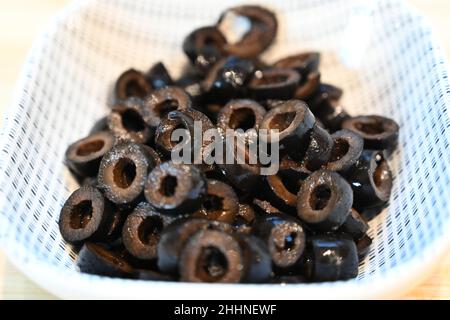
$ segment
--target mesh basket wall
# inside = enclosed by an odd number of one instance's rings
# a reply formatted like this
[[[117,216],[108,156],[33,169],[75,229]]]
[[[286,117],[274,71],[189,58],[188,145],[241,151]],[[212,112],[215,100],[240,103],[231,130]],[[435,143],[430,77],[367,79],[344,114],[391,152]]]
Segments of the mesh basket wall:
[[[370,296],[369,287],[376,291],[384,279],[394,279],[420,268],[413,263],[435,258],[438,246],[448,245],[450,210],[450,122],[448,113],[450,90],[445,64],[428,26],[421,17],[410,10],[400,1],[296,0],[259,2],[277,12],[280,28],[276,42],[263,57],[268,61],[309,48],[323,52],[322,74],[324,81],[344,87],[344,105],[351,114],[379,114],[394,118],[401,126],[399,148],[392,156],[391,164],[394,175],[394,186],[389,207],[371,223],[370,236],[375,238],[370,253],[360,267],[358,279],[345,282],[277,287],[262,285],[257,291],[253,285],[225,286],[157,283],[104,278],[77,273],[74,261],[75,255],[60,237],[57,222],[62,204],[76,185],[63,164],[64,152],[70,143],[86,135],[94,122],[108,111],[113,83],[121,72],[130,67],[146,70],[156,61],[163,61],[175,77],[187,60],[181,50],[182,40],[190,30],[200,26],[213,24],[224,9],[243,1],[145,1],[77,1],[55,19],[34,45],[24,68],[22,77],[4,123],[0,144],[0,243],[16,265],[46,288],[65,297],[135,297],[138,293],[150,298],[174,297],[189,293],[189,298],[201,297],[218,288],[224,288],[214,298],[243,296],[251,290],[254,297],[297,297],[355,296],[359,292]],[[170,288],[172,295],[160,288]]]

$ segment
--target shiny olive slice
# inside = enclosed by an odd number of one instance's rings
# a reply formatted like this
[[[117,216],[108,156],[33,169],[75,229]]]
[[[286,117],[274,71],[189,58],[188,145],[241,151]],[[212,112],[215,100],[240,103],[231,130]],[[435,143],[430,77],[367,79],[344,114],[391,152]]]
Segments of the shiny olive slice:
[[[324,129],[317,125],[314,126],[310,133],[310,138],[308,146],[303,161],[306,168],[312,171],[316,170],[320,168],[329,161],[331,154],[333,146],[333,140],[330,134]]]
[[[126,261],[121,253],[106,249],[104,246],[92,243],[84,244],[79,253],[77,260],[77,264],[80,269],[80,271],[85,273],[112,277],[133,278],[134,268]]]
[[[266,244],[264,241],[254,235],[246,234],[237,234],[235,237],[238,241],[243,251],[245,266],[245,275],[242,280],[242,282],[249,283],[261,283],[267,281],[270,277],[272,273],[272,261],[270,253]]]
[[[174,86],[168,86],[155,91],[145,99],[145,107],[153,116],[153,121],[151,124],[154,128],[158,125],[163,117],[170,112],[176,110],[185,110],[191,107],[192,104],[189,95],[181,88]]]
[[[229,233],[233,232],[231,225],[221,222],[197,218],[182,218],[176,220],[162,231],[158,245],[157,251],[158,259],[157,263],[159,270],[165,273],[174,274],[178,273],[178,264],[179,266],[181,252],[187,242],[191,237],[194,234],[200,230],[217,230]]]
[[[248,91],[250,95],[259,100],[272,99],[288,99],[292,98],[300,80],[300,76],[297,71],[291,69],[271,68],[269,69],[259,70],[255,72],[248,85]]]
[[[139,144],[131,143],[121,143],[116,145],[105,154],[101,162],[98,177],[98,185],[108,199],[117,204],[125,204],[134,203],[142,194],[147,177],[149,172],[158,164],[159,160],[155,156],[150,147]]]
[[[74,243],[79,243],[86,240],[93,240],[97,241],[105,239],[111,220],[111,216],[114,210],[113,206],[95,187],[89,186],[83,186],[72,193],[72,195],[67,199],[62,208],[59,219],[59,228],[62,236],[67,242]]]
[[[168,71],[165,66],[162,62],[158,62],[153,65],[147,73],[146,76],[147,81],[149,82],[154,89],[159,89],[173,84],[173,81]]]
[[[255,234],[259,236],[266,244],[268,248],[274,265],[280,268],[287,268],[296,264],[300,259],[304,250],[306,242],[304,231],[299,221],[289,216],[280,213],[270,215],[262,216],[257,222],[254,229]]]
[[[359,158],[363,150],[364,143],[362,137],[358,134],[352,131],[346,129],[342,129],[332,134],[333,142],[334,142],[329,161],[326,166],[327,169],[335,171],[345,171],[349,169]]]
[[[328,84],[320,84],[320,86],[312,96],[308,98],[308,104],[315,115],[325,126],[331,133],[340,129],[343,121],[350,117],[340,102],[340,99],[343,93],[342,89]]]
[[[351,168],[346,171],[345,175],[353,190],[355,204],[360,210],[367,207],[376,207],[383,204],[389,200],[393,184],[391,171],[388,163],[382,151],[364,150],[356,163]]]
[[[392,151],[396,147],[398,139],[399,127],[397,123],[392,119],[376,115],[369,115],[365,116],[360,116],[349,118],[342,123],[342,127],[355,132],[364,138],[364,148],[374,150],[382,150],[386,149]]]
[[[234,56],[229,56],[229,57],[222,59],[213,66],[209,71],[202,85],[205,92],[205,98],[208,103],[225,103],[230,99],[244,96],[247,83],[252,76],[255,69],[253,62],[250,60],[244,59]]]
[[[305,103],[299,100],[289,100],[266,113],[265,117],[261,123],[260,128],[268,130],[274,129],[279,131],[279,135],[260,135],[260,138],[264,141],[272,142],[278,140],[281,146],[295,159],[302,160],[309,141],[309,131],[314,128],[315,118]]]
[[[207,192],[203,202],[199,210],[194,213],[194,216],[202,218],[230,223],[234,220],[236,215],[238,214],[239,208],[238,198],[232,187],[223,182],[215,180],[207,180]]]
[[[172,217],[160,213],[147,203],[143,202],[139,204],[127,218],[122,230],[122,240],[125,247],[131,255],[139,259],[145,260],[149,260],[157,258],[157,247],[162,230],[173,221]]]
[[[278,25],[275,15],[268,10],[259,6],[251,5],[244,5],[231,8],[224,12],[219,19],[218,24],[220,30],[225,29],[225,24],[228,19],[232,19],[233,15],[242,16],[248,18],[251,24],[250,30],[249,30],[237,41],[233,43],[226,43],[223,48],[227,54],[243,57],[256,57],[265,50],[266,50],[273,41],[277,33]],[[227,30],[222,30],[225,32],[230,29],[228,26]]]
[[[145,76],[143,73],[134,69],[129,69],[120,75],[116,83],[115,88],[115,92],[116,98],[122,100],[130,97],[134,97],[142,99],[146,97],[152,90],[151,86],[147,82]]]
[[[205,196],[207,184],[203,175],[198,167],[191,165],[178,164],[168,161],[156,166],[150,173],[145,183],[145,197],[150,204],[160,211],[167,213],[183,214],[193,212],[200,208]]]
[[[173,149],[178,146],[179,148],[185,144],[189,144],[191,148],[192,153],[190,156],[191,161],[194,163],[202,164],[202,169],[206,170],[212,170],[214,166],[211,164],[207,164],[203,161],[207,156],[208,146],[213,142],[214,138],[208,139],[203,134],[208,130],[214,130],[215,127],[207,116],[199,111],[190,108],[184,110],[176,111],[172,111],[162,118],[161,122],[156,129],[155,138],[155,143],[158,149],[167,157],[171,157],[173,151],[177,152],[180,156],[183,151],[179,149]],[[175,130],[182,129],[187,130],[186,137],[180,137],[179,140],[173,140],[172,136]],[[198,127],[201,124],[202,141],[195,140],[196,135],[195,134],[196,122]]]
[[[143,104],[142,100],[133,97],[120,101],[113,106],[112,111],[107,118],[107,123],[109,130],[113,133],[117,140],[125,141],[130,141],[138,143],[146,143],[150,141],[153,136],[153,126],[156,118]]]
[[[258,130],[264,116],[266,112],[264,108],[255,101],[246,99],[235,99],[237,100],[232,100],[223,107],[218,114],[217,121],[217,127],[224,137],[227,129],[235,130],[239,129],[246,131],[250,129]]]
[[[353,194],[350,186],[345,179],[341,177],[338,173],[326,170],[320,170],[311,174],[303,183],[298,194],[297,211],[298,217],[310,225],[315,229],[322,231],[330,231],[337,230],[346,220],[352,206],[353,200]]]
[[[320,62],[320,52],[304,52],[298,54],[292,55],[281,59],[274,63],[273,66],[279,68],[289,68],[297,70],[301,75],[305,77],[312,73],[316,73],[318,70]]]
[[[115,141],[114,137],[110,132],[104,131],[99,131],[99,132],[91,134],[87,137],[72,143],[68,148],[65,154],[65,159],[69,168],[79,176],[84,177],[94,177],[97,175],[101,159],[105,153],[111,149]]]
[[[185,39],[183,43],[183,50],[193,64],[202,72],[206,71],[220,59],[222,55],[224,45],[226,45],[226,40],[224,36],[218,28],[214,26],[209,26],[207,27],[202,27],[191,32]]]
[[[246,269],[246,261],[243,250],[237,240],[230,234],[214,230],[201,230],[192,236],[187,242],[180,255],[179,272],[181,281],[196,282],[225,283],[238,283],[245,277]]]
[[[353,240],[341,236],[333,235],[317,235],[309,238],[306,252],[305,267],[305,276],[311,281],[328,281],[345,280],[355,278],[358,274],[358,255],[356,246]]]

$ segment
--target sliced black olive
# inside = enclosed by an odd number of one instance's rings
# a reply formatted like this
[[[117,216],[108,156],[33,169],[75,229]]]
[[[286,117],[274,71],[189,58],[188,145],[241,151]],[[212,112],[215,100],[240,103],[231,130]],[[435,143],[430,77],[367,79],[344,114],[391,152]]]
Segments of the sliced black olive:
[[[389,200],[393,183],[392,178],[392,174],[390,170],[389,165],[383,154],[383,152],[370,150],[364,150],[358,160],[346,173],[346,177],[352,187],[354,195],[355,206],[360,210],[367,207],[376,207],[382,205]]]
[[[229,152],[233,158],[231,162],[225,160],[223,164],[218,164],[218,166],[223,172],[228,182],[234,187],[243,192],[247,195],[250,196],[258,192],[258,191],[261,186],[262,179],[261,172],[261,166],[258,164],[253,164],[249,163],[249,149],[244,146],[239,146],[242,144],[237,144],[233,152]],[[224,146],[225,151],[228,146]],[[227,151],[223,152],[227,154]],[[241,161],[243,159],[246,161]]]
[[[267,247],[264,241],[253,235],[235,235],[242,248],[244,257],[245,265],[245,275],[242,280],[242,282],[251,283],[259,283],[267,281],[270,277],[272,273],[272,261],[271,256]]]
[[[342,129],[332,134],[333,142],[334,140],[333,147],[329,161],[325,168],[334,171],[345,171],[349,169],[359,158],[362,152],[364,143],[362,137],[358,134],[346,129]]]
[[[196,218],[185,218],[177,220],[163,230],[159,241],[157,250],[158,260],[158,267],[162,272],[170,274],[176,274],[178,271],[178,267],[180,260],[180,254],[186,243],[190,239],[192,235],[201,230],[217,230],[229,233],[233,232],[232,231],[231,225],[221,222]]]
[[[116,83],[115,90],[116,98],[122,100],[132,97],[143,99],[151,92],[152,88],[147,82],[144,74],[141,72],[134,69],[129,69],[120,75]]]
[[[221,58],[223,54],[223,48],[226,44],[226,39],[219,29],[214,26],[202,27],[191,32],[186,38],[183,43],[183,49],[190,60],[201,72],[205,72]]]
[[[98,177],[98,183],[100,188],[108,199],[117,204],[126,204],[135,202],[142,194],[148,173],[158,164],[159,159],[155,159],[153,155],[148,151],[152,148],[143,145],[132,143],[120,143],[115,146],[105,154],[101,162]]]
[[[385,117],[374,115],[369,115],[367,116],[360,116],[349,118],[342,123],[342,127],[357,133],[364,139],[364,148],[374,150],[383,150],[385,149],[391,151],[395,149],[398,140],[399,128],[398,124],[393,120]]]
[[[214,230],[201,230],[194,234],[187,242],[180,255],[179,272],[181,281],[196,282],[211,282],[234,283],[240,282],[245,276],[245,271],[246,263],[243,251],[238,241],[230,234]]]
[[[176,164],[171,161],[167,161],[157,166],[151,171],[145,184],[145,197],[149,203],[158,210],[168,213],[188,213],[193,212],[199,209],[204,200],[207,184],[202,172],[196,166],[180,164]]]
[[[328,129],[332,132],[339,130],[344,120],[348,119],[350,117],[341,104],[340,99],[343,93],[342,89],[328,84],[321,84],[315,93],[308,100],[308,104],[315,115]]]
[[[172,217],[159,213],[151,206],[147,203],[141,202],[127,218],[123,227],[122,236],[123,244],[130,254],[139,259],[148,260],[157,258],[157,247],[162,230],[173,221]]]
[[[168,86],[155,91],[145,99],[145,106],[147,109],[153,116],[154,121],[150,124],[154,127],[158,125],[163,117],[170,112],[176,110],[185,110],[191,107],[191,101],[189,95],[181,88],[173,86]]]
[[[372,242],[372,237],[371,239],[368,235],[364,235],[363,237],[356,242],[357,251],[358,253],[358,257],[360,261],[364,260],[365,258],[368,254],[370,250]]]
[[[110,133],[106,131],[102,131],[91,134],[87,137],[77,141],[70,145],[67,150],[65,155],[67,166],[80,177],[94,177],[97,175],[101,159],[105,153],[111,149],[115,141],[114,136]]]
[[[331,231],[336,230],[344,223],[348,216],[353,202],[353,194],[350,186],[345,179],[335,172],[324,170],[320,170],[311,174],[303,183],[298,194],[297,211],[299,218],[309,224],[315,229],[322,231]]]
[[[250,5],[244,5],[228,9],[222,14],[218,22],[219,28],[226,23],[228,19],[232,19],[232,15],[242,16],[248,18],[251,24],[251,28],[237,42],[231,43],[224,44],[224,51],[231,55],[236,55],[242,57],[256,57],[270,46],[276,36],[278,25],[275,15],[266,9],[258,6]],[[229,26],[226,30],[230,30]]]
[[[192,153],[189,157],[193,163],[200,164],[205,160],[208,146],[213,142],[213,139],[209,140],[203,135],[207,130],[215,129],[215,127],[207,116],[199,111],[192,109],[186,109],[181,111],[172,111],[165,116],[156,130],[155,139],[155,144],[165,156],[170,157],[176,146],[181,143],[190,143]],[[188,137],[189,141],[182,141],[181,137],[179,141],[172,141],[172,134],[177,129],[183,129],[187,130]],[[201,123],[202,137],[202,144],[198,146],[198,148],[195,147],[195,122]],[[212,169],[214,165],[208,165],[203,162],[203,169]],[[180,150],[179,155],[184,157],[181,150]]]
[[[114,211],[114,207],[95,187],[89,186],[83,186],[72,193],[65,203],[61,210],[59,221],[59,228],[62,236],[67,242],[74,243],[79,243],[88,240],[98,241],[103,240],[107,237],[108,230],[111,223],[111,216]]]
[[[368,231],[369,227],[368,223],[364,220],[358,212],[357,210],[352,208],[346,220],[341,227],[340,231],[344,232],[349,235],[356,241],[357,241],[363,237],[367,231]]]
[[[292,55],[281,59],[274,63],[273,66],[279,68],[290,68],[294,69],[298,72],[305,77],[312,73],[317,72],[319,67],[320,61],[320,52],[305,52],[298,54]]]
[[[154,90],[155,89],[160,89],[164,87],[169,86],[173,84],[173,81],[168,71],[165,66],[162,62],[157,62],[159,63],[154,64],[147,73],[146,77],[148,82],[150,83]]]
[[[306,168],[312,171],[316,170],[320,168],[329,161],[333,147],[333,139],[331,135],[324,129],[317,125],[314,126],[310,133],[310,138],[309,142],[303,161]]]
[[[232,223],[233,229],[238,233],[247,234],[251,233],[252,229],[253,222],[255,221],[255,213],[253,209],[249,204],[239,203],[239,209],[237,214],[234,218],[234,220]]]
[[[194,214],[196,217],[219,221],[230,223],[233,222],[239,210],[238,196],[230,186],[223,182],[215,180],[207,180],[207,192],[203,202],[199,210]]]
[[[275,207],[284,212],[295,213],[295,208],[297,204],[297,198],[296,193],[293,193],[290,189],[286,182],[287,177],[279,171],[277,174],[273,175],[266,176],[264,179],[264,186],[262,195]]]
[[[307,75],[302,81],[296,89],[294,94],[294,98],[296,99],[303,100],[307,100],[317,91],[320,86],[320,82],[321,76],[319,72],[312,72]]]
[[[255,101],[246,99],[235,99],[237,100],[232,100],[223,107],[218,114],[217,121],[217,127],[224,137],[227,129],[235,130],[240,129],[244,131],[244,132],[250,129],[254,129],[256,135],[260,124],[266,112],[264,108]]]
[[[220,102],[225,102],[233,98],[243,96],[246,85],[252,76],[255,69],[253,61],[240,58],[233,56],[231,56],[221,60],[210,69],[203,83],[203,87],[205,92],[205,98],[209,103]]]
[[[287,268],[297,264],[303,253],[306,243],[304,231],[299,221],[289,216],[280,213],[278,214],[273,214],[260,217],[255,226],[254,232],[266,243],[274,265],[280,268]]]
[[[144,105],[142,100],[133,97],[122,101],[120,101],[114,105],[110,114],[107,119],[108,128],[113,133],[117,140],[125,141],[126,140],[138,143],[146,143],[150,141],[153,136],[153,127],[156,118],[152,115]]]
[[[353,240],[338,236],[328,235],[313,236],[309,239],[306,252],[305,273],[306,278],[312,281],[328,281],[345,280],[355,278],[358,274],[358,263],[359,265],[357,250],[356,246]]]
[[[111,251],[100,245],[91,243],[84,244],[79,253],[77,260],[77,264],[81,272],[112,277],[133,278],[134,268],[126,261],[121,253]]]
[[[289,99],[293,97],[300,80],[300,76],[297,71],[292,69],[270,68],[271,69],[258,70],[255,72],[248,85],[248,91],[250,95],[259,100],[272,99]]]
[[[290,100],[267,112],[261,124],[260,129],[272,130],[273,129],[279,130],[279,136],[269,134],[267,135],[260,135],[260,139],[271,142],[278,140],[281,146],[295,159],[302,160],[307,148],[309,140],[309,131],[314,128],[315,118],[305,103],[299,100]]]

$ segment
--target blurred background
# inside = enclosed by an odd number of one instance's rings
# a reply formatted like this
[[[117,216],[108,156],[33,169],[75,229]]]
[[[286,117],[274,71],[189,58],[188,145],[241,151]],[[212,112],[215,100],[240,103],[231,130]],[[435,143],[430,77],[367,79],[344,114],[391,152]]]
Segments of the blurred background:
[[[51,17],[71,1],[67,0],[0,0],[0,74],[0,127],[2,121],[3,111],[11,99],[13,89],[20,73],[21,67],[34,40],[39,33],[46,25]],[[54,298],[27,279],[7,261],[0,250],[0,299],[47,299]],[[450,0],[403,0],[408,2],[419,10],[428,20],[441,44],[447,53],[448,61],[450,61]],[[450,256],[443,260],[440,268],[424,283],[403,298],[410,299],[450,299]]]

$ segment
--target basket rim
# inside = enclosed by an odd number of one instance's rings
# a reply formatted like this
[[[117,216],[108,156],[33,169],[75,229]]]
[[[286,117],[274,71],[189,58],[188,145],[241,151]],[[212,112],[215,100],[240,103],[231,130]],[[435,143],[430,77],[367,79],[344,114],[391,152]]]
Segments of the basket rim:
[[[15,246],[4,246],[9,243],[5,240],[7,221],[3,221],[4,201],[0,201],[0,246],[11,263],[28,277],[48,291],[62,298],[95,299],[105,298],[112,299],[118,298],[127,299],[182,299],[187,296],[192,299],[246,299],[251,294],[253,299],[343,299],[354,298],[361,299],[397,297],[422,281],[431,273],[450,248],[450,219],[443,227],[443,235],[426,246],[422,252],[403,263],[390,268],[382,275],[369,275],[360,281],[352,280],[329,283],[294,284],[282,285],[268,284],[201,284],[118,279],[85,274],[72,270],[65,270],[48,264],[34,256],[27,257],[26,264],[15,255]],[[48,26],[40,33],[27,56],[26,61],[21,71],[19,80],[15,87],[11,103],[5,108],[3,118],[3,128],[0,134],[0,150],[6,150],[14,138],[9,136],[14,115],[17,114],[23,87],[29,80],[27,75],[35,60],[40,58],[36,49],[45,43],[47,37],[56,31],[59,24],[72,15],[78,13],[96,0],[84,0],[77,2],[73,1],[52,19]],[[431,41],[435,49],[434,54],[438,61],[442,61],[438,69],[441,78],[447,78],[448,63],[432,31]],[[431,29],[427,20],[414,7],[403,1],[397,1],[407,13],[421,18],[420,22],[424,28]],[[450,83],[443,81],[438,81],[444,92],[445,105],[448,111],[447,116],[450,122]],[[0,179],[4,178],[3,166],[6,158],[0,155]],[[208,289],[220,289],[220,295],[212,297]],[[0,185],[0,199],[5,199],[5,194]],[[97,294],[88,289],[92,284],[96,286]],[[450,137],[448,127],[444,133]],[[157,293],[152,293],[152,289],[158,289]],[[123,287],[124,283],[128,284],[125,291]],[[450,199],[450,189],[446,194]],[[263,288],[271,290],[254,290]],[[444,161],[450,161],[444,157]]]

